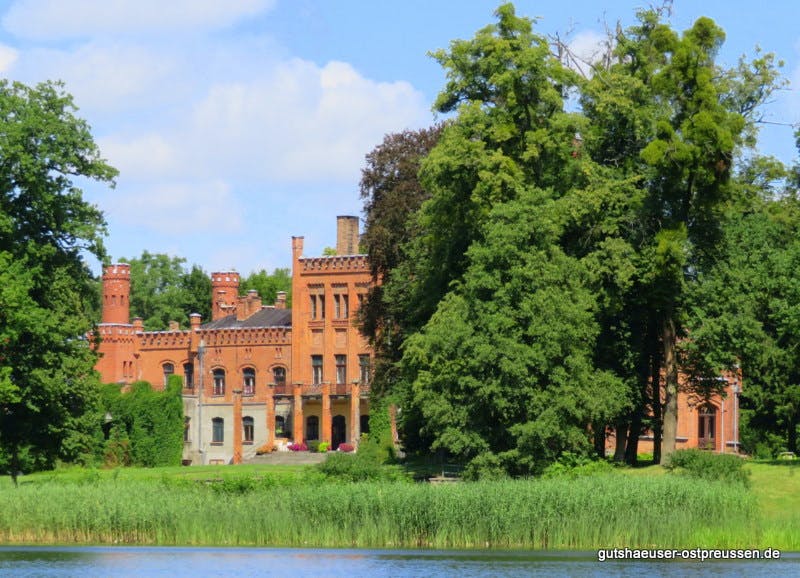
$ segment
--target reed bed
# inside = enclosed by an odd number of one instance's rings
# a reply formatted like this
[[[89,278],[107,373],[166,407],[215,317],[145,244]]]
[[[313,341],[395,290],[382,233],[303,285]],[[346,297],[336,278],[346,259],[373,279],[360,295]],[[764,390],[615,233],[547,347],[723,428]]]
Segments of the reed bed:
[[[91,483],[44,482],[0,489],[0,543],[54,543],[407,548],[472,548],[587,549],[629,546],[690,547],[743,547],[759,545],[761,532],[754,498],[743,486],[691,480],[675,476],[644,478],[610,475],[574,479],[547,479],[437,485],[401,483],[312,484],[286,485],[243,484],[229,492],[196,482],[169,483],[152,480],[110,480]]]

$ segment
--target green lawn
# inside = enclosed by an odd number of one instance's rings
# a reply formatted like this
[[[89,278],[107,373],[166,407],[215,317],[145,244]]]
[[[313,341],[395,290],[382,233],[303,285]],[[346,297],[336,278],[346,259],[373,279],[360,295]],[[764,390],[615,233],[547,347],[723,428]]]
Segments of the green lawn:
[[[301,465],[244,464],[240,465],[211,465],[186,467],[182,466],[149,468],[136,467],[108,469],[89,469],[78,467],[66,467],[51,471],[41,472],[19,477],[19,484],[28,484],[46,482],[63,482],[67,483],[112,480],[126,481],[133,480],[161,480],[166,479],[185,480],[226,480],[255,477],[261,477],[266,475],[284,478],[296,477],[300,481],[311,466]],[[0,477],[0,487],[12,484],[9,476]]]

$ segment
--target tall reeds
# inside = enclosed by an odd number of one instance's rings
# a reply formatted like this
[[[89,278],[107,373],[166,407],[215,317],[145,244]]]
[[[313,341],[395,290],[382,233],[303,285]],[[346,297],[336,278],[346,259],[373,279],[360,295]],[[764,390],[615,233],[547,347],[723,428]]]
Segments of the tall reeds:
[[[295,486],[255,483],[226,488],[189,481],[176,482],[106,480],[83,483],[44,482],[0,489],[0,542],[195,545],[248,545],[342,547],[528,548],[585,549],[625,546],[693,547],[745,547],[759,544],[760,529],[753,495],[740,486],[668,476],[645,478],[610,475],[581,478],[509,481],[440,485],[400,483],[302,484]]]

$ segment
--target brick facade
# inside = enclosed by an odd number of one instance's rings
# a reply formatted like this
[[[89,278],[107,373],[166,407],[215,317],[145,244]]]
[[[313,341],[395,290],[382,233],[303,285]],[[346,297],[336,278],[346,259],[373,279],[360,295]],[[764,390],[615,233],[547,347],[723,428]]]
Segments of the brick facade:
[[[262,447],[283,449],[292,441],[318,440],[356,445],[368,416],[370,349],[353,321],[370,279],[366,256],[352,253],[358,246],[358,217],[338,217],[337,247],[348,253],[312,258],[303,257],[303,237],[292,239],[292,271],[293,309],[286,309],[286,294],[281,292],[273,305],[264,305],[255,290],[239,297],[240,274],[230,271],[212,273],[212,319],[204,324],[197,313],[190,316],[190,329],[181,331],[175,322],[168,331],[144,331],[140,318],[129,319],[130,269],[126,264],[109,265],[103,272],[103,321],[98,325],[100,358],[96,367],[104,382],[115,382],[123,386],[142,379],[162,388],[170,374],[182,376],[184,409],[187,420],[184,459],[193,463],[237,463],[251,457]]]

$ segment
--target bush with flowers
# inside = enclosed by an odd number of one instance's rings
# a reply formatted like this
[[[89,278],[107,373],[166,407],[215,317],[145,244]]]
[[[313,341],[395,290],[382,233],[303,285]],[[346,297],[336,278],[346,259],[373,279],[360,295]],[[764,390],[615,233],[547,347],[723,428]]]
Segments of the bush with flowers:
[[[293,443],[289,445],[288,444],[288,449],[295,452],[300,451],[308,451],[308,447],[305,443],[301,442],[302,443]]]

